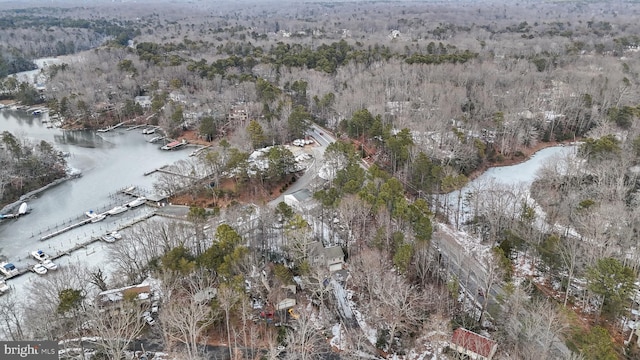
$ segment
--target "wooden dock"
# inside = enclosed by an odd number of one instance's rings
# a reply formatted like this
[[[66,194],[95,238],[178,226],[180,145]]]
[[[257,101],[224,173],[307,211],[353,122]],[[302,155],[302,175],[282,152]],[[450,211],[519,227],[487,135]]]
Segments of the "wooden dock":
[[[58,235],[89,223],[93,220],[92,218],[88,218],[88,219],[82,221],[71,225],[44,236],[43,236],[38,240],[42,241],[47,240]],[[100,215],[102,214],[97,214]]]
[[[125,124],[126,123],[122,122],[115,125],[102,129],[98,129],[97,132],[107,132],[115,129]]]
[[[78,243],[72,247],[58,252],[54,254],[49,255],[49,259],[56,260],[64,256],[70,256],[76,251],[82,249],[86,249],[88,246],[101,240],[103,236],[96,236],[90,238],[85,241]],[[118,228],[117,231],[121,231],[122,230],[133,226],[141,222],[145,221],[154,216],[158,214],[154,211],[139,218]],[[17,274],[12,276],[6,277],[6,279],[15,278],[33,270],[33,264],[25,267],[19,268]]]
[[[154,171],[159,172],[171,175],[183,177],[194,180],[200,180],[199,178],[188,175],[178,173],[167,170],[162,168],[159,168]]]
[[[147,176],[156,172],[158,172],[167,167],[168,167],[168,165],[164,165],[160,167],[143,173],[144,176]]]
[[[196,156],[205,150],[211,147],[212,147],[212,145],[208,145],[201,148],[194,150],[189,156],[191,157]]]

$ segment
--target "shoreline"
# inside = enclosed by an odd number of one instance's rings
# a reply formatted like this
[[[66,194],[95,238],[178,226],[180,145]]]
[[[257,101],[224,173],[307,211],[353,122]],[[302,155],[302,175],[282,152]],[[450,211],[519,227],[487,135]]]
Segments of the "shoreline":
[[[65,177],[57,179],[50,183],[39,188],[22,195],[20,197],[17,201],[10,203],[6,205],[0,210],[0,214],[5,214],[8,212],[12,211],[17,207],[24,202],[45,191],[52,187],[56,186],[64,182],[81,176],[80,174],[76,175],[71,175],[67,174]]]
[[[523,163],[531,159],[535,154],[544,149],[558,146],[562,146],[579,141],[582,139],[577,137],[574,141],[566,141],[560,142],[556,141],[550,142],[539,142],[536,146],[523,150],[519,150],[525,155],[517,158],[513,156],[498,163],[492,163],[486,162],[480,167],[467,176],[468,181],[473,181],[487,171],[492,168],[504,167],[516,165]]]

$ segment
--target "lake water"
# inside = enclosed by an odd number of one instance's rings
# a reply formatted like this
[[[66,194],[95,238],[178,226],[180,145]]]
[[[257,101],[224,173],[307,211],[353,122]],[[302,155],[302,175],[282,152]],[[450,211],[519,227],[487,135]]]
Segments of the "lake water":
[[[45,140],[53,144],[56,149],[71,154],[67,159],[69,166],[82,172],[83,176],[65,182],[43,192],[27,202],[32,212],[25,216],[0,222],[0,256],[20,268],[36,262],[28,255],[37,248],[52,253],[68,249],[93,237],[98,236],[145,215],[150,209],[143,206],[112,216],[99,223],[85,225],[48,240],[41,241],[40,237],[53,231],[86,218],[84,214],[87,210],[104,211],[132,200],[134,198],[116,194],[120,190],[133,185],[152,193],[154,175],[144,176],[144,172],[188,158],[189,150],[161,151],[158,144],[151,144],[145,140],[152,135],[142,135],[141,129],[127,130],[122,128],[106,133],[97,133],[93,131],[65,131],[55,128],[47,128],[40,116],[36,117],[23,111],[0,110],[0,131],[9,131],[15,135],[35,141]],[[109,244],[98,242],[94,246],[77,251],[72,257],[81,260],[96,253],[100,255]],[[69,257],[64,257],[59,260],[63,263]],[[23,278],[36,275],[26,274]]]
[[[531,158],[524,162],[510,166],[495,167],[491,168],[468,184],[459,191],[455,191],[445,195],[450,209],[449,216],[451,223],[455,224],[456,213],[459,215],[459,223],[462,224],[466,218],[465,214],[471,213],[470,205],[466,204],[462,200],[460,212],[456,212],[455,210],[459,196],[463,199],[472,191],[485,188],[488,183],[492,182],[508,186],[515,185],[522,185],[528,189],[537,176],[537,173],[544,164],[554,161],[557,162],[561,158],[571,154],[575,154],[577,146],[572,145],[568,146],[556,146],[543,149],[535,153]]]

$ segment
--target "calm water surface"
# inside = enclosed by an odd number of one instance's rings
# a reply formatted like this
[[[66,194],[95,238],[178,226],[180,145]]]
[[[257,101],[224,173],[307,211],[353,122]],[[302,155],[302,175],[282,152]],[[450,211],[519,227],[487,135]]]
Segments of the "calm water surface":
[[[143,206],[108,218],[102,222],[83,226],[46,241],[39,241],[40,237],[64,226],[84,219],[84,212],[89,210],[103,211],[134,199],[115,194],[121,189],[134,185],[152,192],[154,176],[143,176],[144,172],[187,158],[190,150],[162,151],[157,144],[152,144],[145,141],[149,135],[141,135],[141,129],[130,130],[120,129],[105,133],[97,133],[93,131],[64,131],[56,128],[48,129],[40,117],[35,117],[23,111],[0,110],[0,132],[7,130],[16,135],[35,141],[45,140],[50,142],[59,150],[71,153],[67,160],[70,167],[81,170],[83,177],[67,181],[42,193],[28,202],[32,212],[25,216],[0,223],[0,256],[20,267],[33,263],[29,257],[29,253],[40,248],[51,253],[69,248],[90,238],[104,233],[143,215],[149,210]],[[96,251],[83,249],[73,256],[80,258]],[[109,244],[97,243],[98,252]]]

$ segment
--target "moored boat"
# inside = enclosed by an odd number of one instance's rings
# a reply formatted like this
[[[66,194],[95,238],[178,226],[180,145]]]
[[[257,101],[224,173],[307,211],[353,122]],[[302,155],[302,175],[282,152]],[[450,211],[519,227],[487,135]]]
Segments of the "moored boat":
[[[142,205],[146,202],[146,198],[144,197],[138,197],[138,198],[130,202],[125,206],[127,206],[131,208],[136,207]]]
[[[48,270],[47,269],[44,265],[40,264],[37,264],[33,266],[32,270],[36,273],[42,275],[46,274]]]
[[[99,214],[91,219],[92,224],[93,223],[96,223],[101,221],[105,219],[106,217],[106,215],[104,214]]]
[[[108,211],[106,212],[110,215],[115,215],[124,212],[128,210],[128,207],[124,206],[117,206]]]
[[[4,262],[0,264],[0,272],[7,277],[10,277],[15,276],[19,274],[19,272],[15,265],[11,263]]]
[[[48,255],[43,252],[41,249],[31,252],[31,254],[36,260],[41,261],[48,259]]]
[[[7,284],[5,280],[0,280],[0,293],[4,293],[11,289],[10,288],[8,284]]]
[[[53,263],[50,259],[46,259],[41,263],[46,269],[51,270],[57,270],[58,267],[57,264]]]

